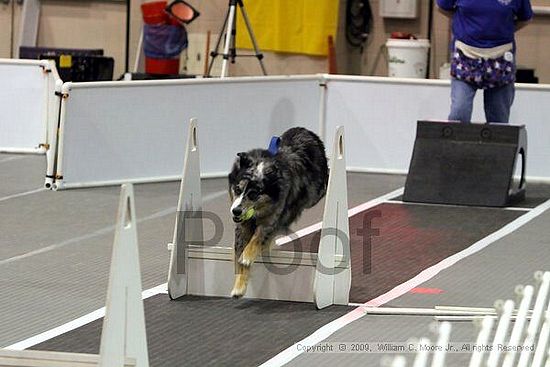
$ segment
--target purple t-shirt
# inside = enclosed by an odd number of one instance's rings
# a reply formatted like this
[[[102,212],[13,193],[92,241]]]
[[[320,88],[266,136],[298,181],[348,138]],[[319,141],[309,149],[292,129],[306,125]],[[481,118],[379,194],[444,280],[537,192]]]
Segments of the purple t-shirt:
[[[533,15],[531,5],[529,0],[437,0],[438,6],[444,10],[453,11],[452,26],[454,39],[459,40],[471,46],[482,48],[489,48],[499,46],[514,41],[515,21],[526,21],[532,18]]]

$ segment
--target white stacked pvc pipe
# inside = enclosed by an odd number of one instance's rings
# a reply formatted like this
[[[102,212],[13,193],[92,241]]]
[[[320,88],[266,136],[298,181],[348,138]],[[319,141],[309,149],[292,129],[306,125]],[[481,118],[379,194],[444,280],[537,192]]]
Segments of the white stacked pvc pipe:
[[[452,322],[469,321],[481,320],[486,316],[488,316],[494,319],[498,319],[499,317],[495,315],[472,315],[468,316],[434,316],[434,320],[437,321],[448,321]],[[515,321],[518,317],[513,315],[510,318],[511,321]],[[525,319],[529,320],[532,318],[528,315]]]
[[[550,306],[545,313],[545,321],[541,329],[541,330],[534,355],[533,360],[531,367],[542,367],[545,359],[547,357],[548,349],[548,345],[550,330]]]
[[[531,352],[529,349],[535,342],[540,329],[541,321],[543,317],[543,314],[547,301],[550,284],[550,272],[544,272],[544,274],[536,273],[537,280],[542,279],[535,303],[532,318],[527,329],[527,335],[523,344],[523,349],[521,352],[518,367],[528,367],[531,359]]]
[[[429,352],[428,348],[423,348],[421,349],[419,348],[416,354],[415,359],[413,365],[413,367],[427,367],[428,365]],[[421,338],[418,342],[418,346],[422,345],[427,347],[431,345],[430,339],[426,338]]]
[[[475,307],[455,306],[451,306],[439,305],[434,308],[438,310],[457,311],[465,312],[480,313],[487,314],[494,313],[496,312],[495,308],[487,307]]]
[[[442,322],[439,326],[438,330],[439,336],[437,342],[437,346],[439,347],[434,354],[434,357],[432,361],[432,367],[444,367],[445,364],[446,350],[449,340],[452,326],[450,322]]]
[[[404,356],[396,356],[393,361],[391,365],[391,367],[406,367],[406,360]]]
[[[487,367],[497,367],[501,352],[498,346],[504,343],[505,339],[508,334],[509,324],[510,326],[510,321],[515,304],[513,300],[508,300],[502,305],[500,301],[499,303],[494,305],[496,309],[502,309],[502,313],[500,317],[496,332],[493,340],[492,349],[489,355],[487,363]]]
[[[411,315],[434,316],[473,316],[478,315],[485,316],[488,312],[474,310],[470,311],[465,309],[466,310],[451,310],[432,308],[415,308],[381,307],[362,307],[363,311],[368,314],[387,315]]]
[[[531,285],[523,287],[516,287],[516,293],[523,298],[521,298],[520,304],[515,322],[509,341],[509,346],[518,346],[521,340],[527,320],[527,314],[529,311],[534,292],[534,287]],[[506,354],[503,361],[502,367],[513,367],[516,357],[516,351],[513,347]]]
[[[496,311],[494,307],[476,307],[454,306],[435,306],[436,310],[456,311],[465,312],[476,314],[487,315],[496,314]],[[522,293],[518,293],[520,290],[515,290],[518,294],[518,298],[522,298]],[[512,315],[515,315],[520,311],[517,309],[513,311]],[[523,286],[516,286],[517,289],[523,289]],[[528,315],[532,312],[528,309]]]
[[[494,318],[488,316],[483,319],[481,323],[481,327],[476,340],[476,346],[482,346],[487,345],[491,332],[494,322]],[[485,353],[484,348],[477,348],[473,353],[469,363],[469,367],[481,367],[483,359]]]
[[[380,362],[380,366],[383,367],[406,367],[406,360],[404,356],[400,355],[392,357],[387,355],[381,358]]]

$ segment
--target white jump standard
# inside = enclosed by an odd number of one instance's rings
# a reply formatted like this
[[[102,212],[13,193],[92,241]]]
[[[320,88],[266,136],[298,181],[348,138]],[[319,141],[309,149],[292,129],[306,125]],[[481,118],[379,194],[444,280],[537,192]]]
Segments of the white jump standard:
[[[344,149],[344,131],[341,126],[336,132],[332,157],[330,161],[330,174],[325,203],[321,236],[318,253],[314,253],[286,251],[275,248],[268,254],[263,254],[256,262],[247,291],[246,297],[289,301],[314,302],[319,309],[334,304],[348,305],[349,299],[349,292],[351,285],[351,275],[346,172]],[[217,296],[228,297],[232,288],[235,271],[234,248],[217,244],[213,246],[204,246],[202,232],[199,149],[197,123],[194,119],[190,124],[173,241],[169,246],[171,257],[168,275],[168,293],[172,299],[187,295]]]

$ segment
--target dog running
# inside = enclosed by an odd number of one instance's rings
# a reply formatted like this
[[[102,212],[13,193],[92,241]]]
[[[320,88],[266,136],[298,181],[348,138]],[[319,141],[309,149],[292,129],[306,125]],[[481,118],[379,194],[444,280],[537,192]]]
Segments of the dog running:
[[[269,149],[254,149],[247,152],[239,152],[228,177],[229,185],[229,195],[232,202],[231,211],[235,225],[235,250],[236,272],[235,281],[231,296],[238,299],[245,294],[252,264],[263,251],[269,249],[278,235],[288,233],[290,225],[298,219],[304,209],[314,206],[326,194],[329,172],[324,144],[316,134],[304,128],[296,127],[288,130],[277,140],[277,144]]]

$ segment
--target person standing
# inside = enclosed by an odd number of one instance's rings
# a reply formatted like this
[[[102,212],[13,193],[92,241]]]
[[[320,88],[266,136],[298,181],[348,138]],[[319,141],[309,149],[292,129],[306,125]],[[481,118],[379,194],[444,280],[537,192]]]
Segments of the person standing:
[[[487,122],[508,123],[515,92],[514,86],[516,69],[515,58],[516,49],[514,33],[524,27],[533,15],[530,0],[437,0],[438,7],[442,13],[451,18],[453,35],[451,43],[452,56],[451,65],[451,109],[448,119],[467,123],[471,121],[473,105],[473,100],[478,89],[483,89],[484,99],[484,109]]]

